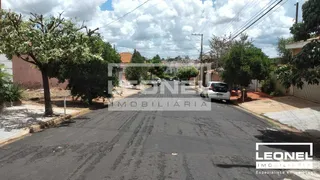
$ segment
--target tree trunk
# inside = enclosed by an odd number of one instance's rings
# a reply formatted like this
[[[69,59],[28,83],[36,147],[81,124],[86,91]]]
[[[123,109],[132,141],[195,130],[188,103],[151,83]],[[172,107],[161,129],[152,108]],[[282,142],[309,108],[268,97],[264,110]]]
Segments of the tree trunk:
[[[50,89],[49,84],[49,80],[47,74],[47,70],[45,69],[41,69],[42,78],[43,82],[44,95],[45,105],[45,116],[52,116],[53,114],[53,112],[51,102]]]

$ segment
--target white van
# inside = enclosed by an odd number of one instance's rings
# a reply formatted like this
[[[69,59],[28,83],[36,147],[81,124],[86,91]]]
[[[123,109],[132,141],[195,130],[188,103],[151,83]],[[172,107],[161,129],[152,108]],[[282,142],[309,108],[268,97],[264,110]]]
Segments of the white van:
[[[200,94],[201,97],[207,97],[212,100],[212,99],[221,100],[226,100],[228,103],[230,100],[231,95],[230,93],[228,85],[226,83],[218,81],[209,81],[206,88],[205,86]]]

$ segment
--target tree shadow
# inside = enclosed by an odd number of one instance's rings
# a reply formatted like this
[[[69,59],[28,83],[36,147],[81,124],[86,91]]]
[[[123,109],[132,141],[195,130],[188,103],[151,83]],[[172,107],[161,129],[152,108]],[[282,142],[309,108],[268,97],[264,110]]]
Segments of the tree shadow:
[[[69,108],[89,108],[91,110],[95,110],[105,108],[108,106],[103,103],[104,102],[94,102],[90,105],[85,103],[81,101],[66,100],[66,107]],[[53,105],[60,108],[64,108],[64,100],[53,100],[51,101],[52,105]],[[44,101],[42,100],[38,101],[37,102],[37,103],[44,104]]]
[[[0,117],[1,117],[0,124],[0,128],[2,128],[6,129],[4,130],[9,132],[14,129],[19,129],[27,127],[31,125],[43,123],[43,121],[39,119],[44,118],[44,114],[42,113],[37,113],[30,111],[27,109],[11,109],[3,112]],[[54,115],[57,116],[59,115]]]
[[[313,157],[320,158],[320,139],[316,137],[310,136],[308,133],[304,132],[295,132],[284,130],[279,130],[266,129],[262,130],[258,130],[262,133],[259,135],[255,136],[255,137],[263,142],[289,142],[304,143],[302,142],[309,143],[313,143],[313,150],[314,154]],[[284,150],[290,152],[308,152],[310,147],[306,146],[279,146],[267,145],[270,147]],[[317,132],[320,134],[320,131]],[[317,130],[312,130],[315,131]]]
[[[54,127],[57,128],[64,127],[68,127],[72,124],[76,123],[76,121],[74,120],[66,120],[68,121],[64,121],[60,123],[56,126]]]

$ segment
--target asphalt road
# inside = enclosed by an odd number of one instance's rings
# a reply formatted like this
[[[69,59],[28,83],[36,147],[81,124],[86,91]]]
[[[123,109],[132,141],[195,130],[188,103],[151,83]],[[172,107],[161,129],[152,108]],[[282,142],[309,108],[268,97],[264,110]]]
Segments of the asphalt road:
[[[58,127],[45,130],[3,147],[0,150],[0,180],[15,180],[20,179],[31,180],[80,180],[84,179],[93,180],[166,180],[175,179],[194,180],[239,179],[247,180],[254,179],[300,179],[292,175],[268,175],[256,174],[255,163],[255,142],[261,142],[262,131],[269,127],[266,123],[228,104],[219,102],[209,102],[199,97],[195,92],[187,95],[180,92],[176,94],[165,90],[165,93],[149,94],[140,94],[132,97],[182,98],[195,99],[211,104],[211,111],[160,111],[155,108],[153,111],[109,111],[105,109],[96,110],[76,119],[70,123],[66,123]]]

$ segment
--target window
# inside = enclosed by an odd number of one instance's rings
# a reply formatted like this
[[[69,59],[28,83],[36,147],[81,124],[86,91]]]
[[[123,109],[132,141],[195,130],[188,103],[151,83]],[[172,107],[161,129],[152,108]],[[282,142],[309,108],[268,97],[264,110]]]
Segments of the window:
[[[212,83],[211,86],[212,90],[216,92],[228,92],[229,89],[227,84],[223,83]]]

